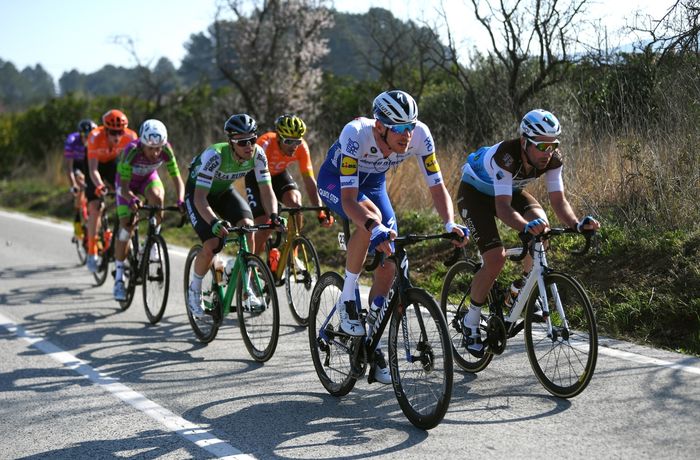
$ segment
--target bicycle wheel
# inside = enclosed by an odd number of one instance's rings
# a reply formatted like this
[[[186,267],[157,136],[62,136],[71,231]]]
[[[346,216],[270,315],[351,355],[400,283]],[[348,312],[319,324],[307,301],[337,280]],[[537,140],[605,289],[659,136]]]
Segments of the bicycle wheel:
[[[269,268],[263,260],[254,254],[247,253],[243,254],[238,257],[244,257],[245,269],[238,277],[236,293],[237,299],[237,315],[244,343],[251,357],[259,362],[264,362],[270,359],[273,355],[277,345],[279,334],[279,308],[275,283]]]
[[[100,245],[97,252],[97,271],[92,274],[95,280],[95,286],[100,286],[104,284],[106,280],[108,274],[109,268],[109,262],[110,258],[109,254],[111,247],[106,250],[100,248],[104,248],[104,234],[100,229],[99,236]]]
[[[143,300],[146,316],[151,324],[155,324],[159,322],[163,316],[168,301],[170,268],[167,247],[165,241],[161,235],[157,234],[150,237],[145,246],[143,255],[144,261],[142,262],[143,270],[141,274]]]
[[[395,296],[389,308],[393,312],[389,328],[389,363],[395,395],[403,412],[412,424],[422,429],[431,429],[439,424],[448,409],[451,398],[453,378],[453,366],[452,347],[446,323],[438,305],[432,296],[422,289],[412,288],[406,291],[404,297],[406,304],[400,304],[399,296]]]
[[[467,313],[470,305],[470,297],[471,283],[474,275],[478,268],[475,262],[466,260],[460,260],[451,267],[446,274],[441,293],[441,309],[446,321],[452,346],[454,360],[460,368],[468,372],[475,373],[480,372],[488,366],[493,358],[493,354],[485,352],[482,358],[475,357],[468,352],[463,344],[462,326],[464,317]],[[490,295],[487,302],[482,308],[482,317],[488,317],[491,300]]]
[[[325,272],[319,279],[312,292],[309,313],[309,341],[312,358],[315,370],[323,386],[333,396],[343,396],[350,392],[356,383],[357,378],[353,376],[350,359],[353,347],[358,345],[361,339],[350,340],[345,336],[336,336],[333,332],[339,330],[338,316],[334,313],[334,306],[340,297],[344,282],[343,278],[336,272]]]
[[[589,298],[579,283],[571,277],[563,273],[551,272],[544,277],[547,300],[550,313],[549,320],[553,332],[548,334],[548,322],[536,317],[534,314],[540,293],[537,285],[528,299],[525,321],[525,341],[528,357],[534,372],[541,384],[552,394],[561,398],[572,398],[584,390],[592,378],[597,360],[598,340],[594,314]]]
[[[184,303],[186,312],[191,328],[200,342],[205,343],[211,342],[216,336],[222,321],[223,302],[220,293],[220,288],[216,285],[214,275],[213,269],[208,270],[202,281],[202,297],[205,307],[205,314],[200,320],[193,317],[188,306],[189,304],[188,291],[194,266],[194,261],[202,246],[199,243],[191,248],[185,261],[184,274]]]
[[[81,225],[83,234],[83,238],[79,239],[73,236],[73,242],[75,246],[79,261],[80,265],[85,265],[87,258],[87,230],[86,226],[83,222]]]
[[[295,321],[301,326],[307,326],[309,321],[309,306],[312,290],[316,282],[320,276],[320,265],[315,248],[309,239],[303,236],[295,237],[289,252],[285,269],[286,277],[285,289],[290,310]]]
[[[138,269],[138,259],[131,249],[125,259],[123,277],[126,287],[126,299],[119,302],[121,309],[126,310],[131,306],[138,282],[138,277],[137,273]]]

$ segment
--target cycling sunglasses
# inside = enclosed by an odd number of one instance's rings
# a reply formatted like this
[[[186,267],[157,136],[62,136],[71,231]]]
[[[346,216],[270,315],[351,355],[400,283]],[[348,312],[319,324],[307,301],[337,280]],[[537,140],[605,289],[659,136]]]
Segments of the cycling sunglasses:
[[[107,134],[111,136],[121,136],[125,133],[124,132],[123,130],[117,130],[107,129]]]
[[[393,132],[397,134],[402,134],[406,132],[411,132],[415,129],[416,123],[414,122],[412,123],[408,123],[388,126],[389,129]]]
[[[287,145],[293,146],[297,146],[301,144],[302,140],[299,138],[286,138],[282,136],[279,136],[281,143]]]
[[[241,147],[244,147],[248,145],[254,145],[257,139],[257,136],[253,136],[251,137],[241,139],[237,139],[229,138],[229,141]]]
[[[554,151],[559,148],[560,141],[558,140],[546,142],[544,141],[539,141],[528,138],[526,138],[527,141],[533,144],[538,151],[543,152],[550,152]]]

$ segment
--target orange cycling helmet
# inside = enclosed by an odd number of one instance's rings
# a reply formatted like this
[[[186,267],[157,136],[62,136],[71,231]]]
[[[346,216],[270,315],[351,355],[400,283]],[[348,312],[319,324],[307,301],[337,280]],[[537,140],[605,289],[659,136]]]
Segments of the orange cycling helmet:
[[[125,129],[128,125],[128,119],[124,113],[119,110],[114,109],[105,113],[102,117],[102,121],[104,126],[109,129],[116,130],[121,130]]]

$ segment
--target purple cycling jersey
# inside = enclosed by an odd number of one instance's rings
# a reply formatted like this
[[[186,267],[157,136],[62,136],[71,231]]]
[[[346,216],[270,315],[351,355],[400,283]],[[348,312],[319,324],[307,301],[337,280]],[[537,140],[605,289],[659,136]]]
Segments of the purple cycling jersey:
[[[73,132],[67,136],[64,145],[64,158],[68,159],[72,159],[75,161],[85,161],[87,149],[84,145],[79,132]]]

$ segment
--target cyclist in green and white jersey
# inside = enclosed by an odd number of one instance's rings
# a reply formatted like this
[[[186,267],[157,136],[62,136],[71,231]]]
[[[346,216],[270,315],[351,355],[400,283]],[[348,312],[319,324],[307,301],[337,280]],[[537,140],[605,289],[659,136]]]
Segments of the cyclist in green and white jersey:
[[[194,270],[188,292],[188,305],[194,318],[201,318],[204,314],[202,300],[202,279],[210,267],[215,254],[222,250],[229,226],[253,225],[253,216],[247,201],[231,186],[237,179],[242,178],[250,171],[254,172],[265,210],[274,224],[280,225],[280,220],[277,214],[277,201],[273,190],[266,156],[262,148],[256,144],[257,136],[257,122],[247,114],[235,114],[227,120],[224,126],[229,141],[211,145],[203,152],[192,160],[190,171],[185,189],[185,203],[190,222],[203,243],[203,248],[198,254],[194,263]],[[254,251],[254,241],[250,233],[247,237],[250,252]]]

